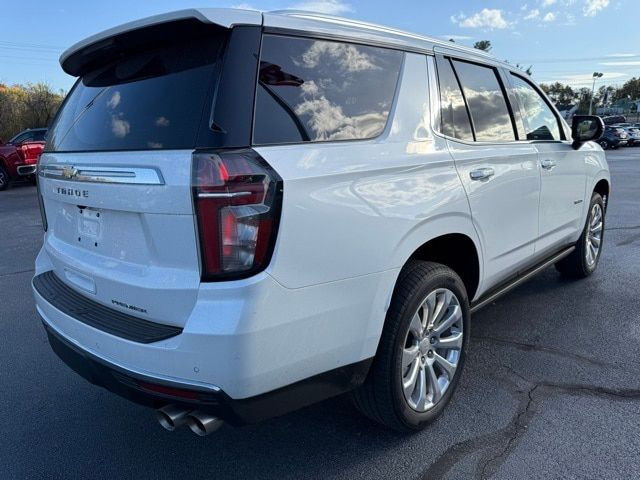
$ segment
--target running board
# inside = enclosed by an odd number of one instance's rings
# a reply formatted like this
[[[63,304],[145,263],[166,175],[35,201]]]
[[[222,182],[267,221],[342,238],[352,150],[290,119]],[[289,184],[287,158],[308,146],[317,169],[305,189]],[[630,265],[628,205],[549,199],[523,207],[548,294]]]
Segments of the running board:
[[[554,255],[536,266],[533,267],[520,273],[514,278],[489,292],[489,293],[478,300],[472,303],[470,311],[473,313],[486,306],[498,298],[531,278],[541,271],[572,253],[575,249],[575,245],[567,248]]]

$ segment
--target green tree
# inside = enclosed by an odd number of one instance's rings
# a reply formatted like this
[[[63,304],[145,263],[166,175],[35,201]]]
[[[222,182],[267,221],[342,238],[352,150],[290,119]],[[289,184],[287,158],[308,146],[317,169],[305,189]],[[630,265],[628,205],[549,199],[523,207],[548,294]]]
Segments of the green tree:
[[[541,84],[540,86],[545,93],[556,103],[561,104],[570,104],[574,102],[577,98],[576,92],[568,85],[565,85],[559,82],[555,82],[551,84]]]
[[[64,92],[55,92],[47,85],[42,83],[19,85],[8,86],[0,84],[0,139],[5,141],[26,128],[48,127],[64,98]]]
[[[488,40],[482,40],[474,43],[474,48],[487,52],[489,52],[492,48],[491,42]]]
[[[616,90],[613,96],[613,100],[628,99],[635,100],[640,99],[640,78],[634,77],[623,84],[623,86]]]

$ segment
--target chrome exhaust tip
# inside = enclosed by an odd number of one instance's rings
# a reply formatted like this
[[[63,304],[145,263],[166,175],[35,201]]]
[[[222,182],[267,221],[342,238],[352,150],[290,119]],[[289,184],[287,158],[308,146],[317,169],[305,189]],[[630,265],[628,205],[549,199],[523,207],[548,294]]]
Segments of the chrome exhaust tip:
[[[187,416],[187,423],[192,432],[200,436],[205,436],[212,433],[221,427],[224,421],[217,417],[207,413],[199,411],[192,411]]]
[[[173,431],[187,423],[187,418],[189,411],[173,405],[168,405],[160,409],[156,410],[156,418],[162,427],[169,431]]]

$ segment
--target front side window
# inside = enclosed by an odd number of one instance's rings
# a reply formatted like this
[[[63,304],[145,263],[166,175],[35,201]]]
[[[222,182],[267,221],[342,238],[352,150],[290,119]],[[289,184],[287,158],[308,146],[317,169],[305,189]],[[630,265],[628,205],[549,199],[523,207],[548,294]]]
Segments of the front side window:
[[[502,142],[515,140],[515,135],[511,118],[502,88],[498,79],[496,70],[490,67],[454,60],[453,64],[468,104],[474,127],[477,141],[488,142]]]
[[[404,53],[395,50],[337,42],[270,35],[264,35],[262,45],[254,124],[254,144],[294,143],[310,141],[325,141],[367,139],[378,136],[384,130],[392,105]]]
[[[557,118],[552,110],[546,102],[530,83],[518,76],[511,74],[511,79],[513,86],[513,90],[521,106],[524,118],[526,137],[527,140],[561,140],[560,129]]]
[[[441,57],[437,59],[437,68],[440,92],[442,132],[445,135],[463,140],[470,141],[474,140],[471,126],[463,95],[450,62],[450,60]]]

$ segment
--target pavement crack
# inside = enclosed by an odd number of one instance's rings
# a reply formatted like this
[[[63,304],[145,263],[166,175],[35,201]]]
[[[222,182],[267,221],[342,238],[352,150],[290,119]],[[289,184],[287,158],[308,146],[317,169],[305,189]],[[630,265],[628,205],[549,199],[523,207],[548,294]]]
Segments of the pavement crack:
[[[608,227],[607,225],[606,229],[607,231],[612,230],[631,230],[640,229],[640,225],[638,226],[626,226],[612,227]]]
[[[534,392],[539,388],[539,384],[535,384],[526,392],[526,396],[521,403],[521,407],[512,420],[508,427],[510,434],[503,448],[498,453],[493,455],[487,460],[479,464],[477,471],[478,473],[477,478],[482,479],[488,478],[496,472],[517,445],[521,436],[526,429],[535,412],[534,407]]]
[[[488,336],[480,336],[474,335],[472,338],[514,347],[523,351],[534,351],[547,353],[575,360],[580,362],[584,362],[598,367],[611,368],[617,368],[618,365],[601,361],[585,356],[550,347],[534,344]]]
[[[501,365],[508,373],[529,385],[524,389],[502,376],[494,377],[507,387],[507,391],[518,399],[518,407],[508,424],[503,428],[456,443],[443,452],[428,468],[421,476],[421,480],[437,480],[446,478],[451,469],[462,459],[479,451],[487,450],[487,454],[477,462],[475,477],[479,480],[484,480],[494,475],[519,444],[536,412],[536,406],[542,400],[559,393],[575,395],[587,395],[603,397],[618,401],[633,401],[640,400],[640,389],[616,389],[597,385],[547,382],[535,382],[506,365]]]
[[[32,269],[28,269],[26,270],[18,271],[1,274],[0,273],[0,278],[8,276],[16,275],[26,273],[33,272],[36,270]]]

